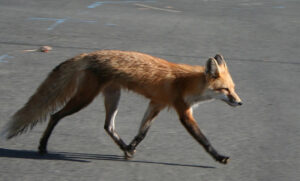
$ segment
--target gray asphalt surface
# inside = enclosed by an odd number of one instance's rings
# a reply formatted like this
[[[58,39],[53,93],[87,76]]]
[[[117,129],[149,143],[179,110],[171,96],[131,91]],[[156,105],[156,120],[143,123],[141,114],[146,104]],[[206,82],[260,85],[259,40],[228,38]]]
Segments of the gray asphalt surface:
[[[102,180],[106,181],[125,180],[166,180],[259,181],[299,181],[300,159],[300,105],[299,89],[300,85],[300,38],[300,2],[295,0],[229,0],[177,1],[167,0],[101,1],[58,0],[46,1],[34,0],[20,1],[10,1],[0,0],[0,128],[13,113],[25,103],[51,69],[61,62],[80,53],[103,49],[133,50],[151,54],[175,62],[204,65],[206,60],[217,53],[223,54],[236,84],[237,90],[244,103],[243,107],[232,108],[221,102],[216,101],[200,105],[194,112],[195,116],[202,130],[220,153],[230,156],[232,161],[227,165],[222,165],[214,161],[182,127],[174,111],[164,111],[158,116],[145,140],[141,143],[133,160],[127,161],[122,159],[123,154],[103,129],[105,115],[102,97],[98,97],[90,106],[78,113],[62,120],[54,131],[48,145],[49,155],[42,157],[36,153],[39,140],[47,124],[40,124],[29,133],[8,141],[0,140],[0,181],[31,180]],[[116,124],[117,130],[127,143],[135,136],[148,101],[132,93],[123,92]],[[22,51],[37,48],[43,45],[53,46],[53,51],[47,53]]]

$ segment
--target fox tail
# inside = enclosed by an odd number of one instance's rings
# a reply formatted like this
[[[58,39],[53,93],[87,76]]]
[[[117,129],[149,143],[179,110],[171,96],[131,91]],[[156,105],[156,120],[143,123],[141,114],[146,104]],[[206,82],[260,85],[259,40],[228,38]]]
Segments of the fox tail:
[[[72,61],[72,58],[71,60],[63,62],[50,72],[47,78],[42,83],[38,88],[35,93],[31,96],[26,104],[12,116],[2,132],[2,135],[8,139],[9,139],[25,132],[30,128],[31,130],[37,123],[45,121],[48,116],[62,106],[75,94],[77,89],[80,76],[77,74],[78,70],[78,66],[76,65],[76,61]]]

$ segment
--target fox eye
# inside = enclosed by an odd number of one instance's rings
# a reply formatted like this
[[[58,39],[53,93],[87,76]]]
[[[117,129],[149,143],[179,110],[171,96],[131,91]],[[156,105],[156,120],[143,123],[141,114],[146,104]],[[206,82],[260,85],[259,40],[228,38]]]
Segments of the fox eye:
[[[216,90],[220,91],[224,91],[229,92],[229,89],[227,88],[220,88]]]

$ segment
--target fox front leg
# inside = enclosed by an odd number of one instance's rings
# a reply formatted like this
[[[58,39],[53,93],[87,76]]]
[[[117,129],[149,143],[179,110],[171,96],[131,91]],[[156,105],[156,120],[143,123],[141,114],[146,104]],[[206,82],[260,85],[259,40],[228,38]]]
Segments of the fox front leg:
[[[217,152],[210,143],[209,141],[201,131],[199,127],[192,114],[192,108],[188,107],[189,106],[184,106],[184,104],[182,104],[176,108],[180,118],[180,120],[183,125],[187,130],[204,148],[215,160],[223,164],[227,164],[229,160],[229,157],[225,156],[222,155]]]
[[[164,107],[163,105],[157,104],[153,102],[150,102],[142,120],[138,133],[135,137],[127,147],[125,154],[126,159],[131,159],[136,151],[137,150],[135,150],[138,145],[145,137],[152,123],[155,118]]]

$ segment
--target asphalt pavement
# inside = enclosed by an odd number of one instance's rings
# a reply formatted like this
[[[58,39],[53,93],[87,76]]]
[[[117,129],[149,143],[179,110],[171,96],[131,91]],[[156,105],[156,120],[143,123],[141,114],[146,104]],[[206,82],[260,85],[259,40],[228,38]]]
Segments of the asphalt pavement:
[[[222,154],[230,156],[231,160],[228,165],[222,165],[214,161],[184,129],[173,110],[166,110],[160,113],[145,139],[138,148],[134,159],[127,161],[123,159],[123,154],[103,129],[105,116],[102,96],[98,96],[87,108],[61,121],[54,131],[48,145],[49,155],[39,156],[36,151],[40,137],[46,127],[46,123],[38,125],[30,132],[8,141],[1,139],[0,144],[0,181],[88,180],[93,181],[139,180],[188,181],[192,180],[233,181],[297,181],[300,177],[300,99],[299,95],[300,83],[300,1],[294,0],[197,0],[174,1],[170,0],[109,0],[103,1],[55,0],[49,1],[31,0],[23,1],[19,0],[11,1],[0,0],[0,127],[2,128],[11,115],[24,104],[47,75],[58,63],[81,53],[104,49],[129,50],[143,52],[175,62],[196,65],[204,65],[207,59],[220,52],[225,58],[236,85],[237,92],[243,100],[244,106],[233,108],[219,101],[215,101],[199,105],[194,114],[202,130],[210,140],[213,146]],[[116,129],[128,144],[135,135],[149,100],[132,93],[124,91],[121,98],[120,107],[116,122]],[[51,46],[53,49],[47,53],[27,50],[35,50],[42,46]]]

